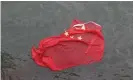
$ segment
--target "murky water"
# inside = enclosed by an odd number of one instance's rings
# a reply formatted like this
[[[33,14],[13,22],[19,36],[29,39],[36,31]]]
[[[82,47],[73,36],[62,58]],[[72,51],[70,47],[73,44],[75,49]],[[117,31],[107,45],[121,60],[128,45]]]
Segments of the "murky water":
[[[2,28],[1,32],[2,44],[2,50],[4,50],[10,54],[14,57],[14,63],[17,65],[15,70],[10,70],[9,72],[10,76],[10,80],[133,80],[133,53],[133,35],[132,37],[133,31],[133,2],[1,2],[2,14],[1,24]],[[98,23],[103,26],[103,31],[105,39],[105,55],[103,59],[100,63],[92,64],[93,65],[80,66],[69,69],[59,72],[53,72],[46,68],[43,68],[38,66],[32,61],[30,56],[30,52],[32,45],[37,45],[40,40],[49,36],[61,34],[65,28],[67,29],[71,23],[72,19],[79,19],[86,22],[89,21],[94,21]]]

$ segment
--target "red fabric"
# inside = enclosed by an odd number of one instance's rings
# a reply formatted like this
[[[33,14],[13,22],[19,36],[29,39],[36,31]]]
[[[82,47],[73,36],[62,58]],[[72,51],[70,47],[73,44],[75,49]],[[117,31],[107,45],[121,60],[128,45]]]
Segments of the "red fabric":
[[[78,20],[73,20],[72,24],[71,24],[69,29],[65,32],[67,32],[70,34],[67,36],[63,33],[58,36],[55,36],[43,39],[44,40],[41,40],[39,45],[38,48],[32,47],[32,57],[35,62],[39,65],[41,66],[50,68],[52,70],[63,70],[63,69],[79,65],[84,64],[90,64],[90,63],[99,61],[102,59],[104,50],[104,40],[103,35],[101,31],[102,27],[94,22],[90,22],[86,23],[85,24],[82,22]],[[77,24],[84,24],[85,30],[84,28],[83,30],[81,25],[76,26]],[[78,38],[80,35],[82,38],[80,41]]]

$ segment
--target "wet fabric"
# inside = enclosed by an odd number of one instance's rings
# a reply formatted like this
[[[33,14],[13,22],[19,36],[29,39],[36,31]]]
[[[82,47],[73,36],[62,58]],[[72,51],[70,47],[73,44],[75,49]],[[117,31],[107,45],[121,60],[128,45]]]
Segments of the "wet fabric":
[[[32,59],[39,65],[43,67],[47,67],[51,69],[52,70],[57,70],[55,71],[61,70],[75,66],[86,64],[90,64],[91,63],[100,61],[102,59],[104,50],[104,38],[102,32],[102,27],[98,24],[92,21],[85,23],[78,20],[73,20],[72,24],[70,26],[66,31],[62,33],[57,36],[53,36],[46,38],[42,39],[39,44],[38,48],[37,48],[33,46],[32,49]]]

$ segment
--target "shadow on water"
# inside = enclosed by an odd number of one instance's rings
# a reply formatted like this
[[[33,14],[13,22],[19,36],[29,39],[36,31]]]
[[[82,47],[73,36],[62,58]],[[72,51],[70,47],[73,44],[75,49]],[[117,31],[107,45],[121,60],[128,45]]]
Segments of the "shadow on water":
[[[2,80],[12,80],[11,76],[8,74],[8,69],[15,69],[15,65],[16,66],[13,61],[14,60],[12,56],[12,55],[7,52],[3,50],[1,52],[1,76]]]

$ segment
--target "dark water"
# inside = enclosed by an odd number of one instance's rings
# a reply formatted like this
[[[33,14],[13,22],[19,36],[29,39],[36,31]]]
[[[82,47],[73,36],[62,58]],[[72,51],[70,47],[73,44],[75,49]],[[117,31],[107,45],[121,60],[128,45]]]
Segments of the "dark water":
[[[66,80],[133,80],[133,24],[133,2],[1,2],[2,14],[1,24],[2,28],[1,32],[2,44],[2,49],[10,54],[14,57],[14,62],[17,66],[16,65],[16,70],[9,71],[10,76],[10,80]],[[89,21],[94,21],[98,23],[103,26],[103,31],[105,39],[105,55],[103,59],[100,63],[89,65],[84,66],[80,66],[69,69],[59,72],[51,72],[49,69],[40,67],[35,64],[31,59],[30,54],[30,50],[32,45],[37,45],[40,39],[50,36],[55,35],[62,33],[65,28],[68,28],[71,23],[72,19],[79,19],[86,22]]]

